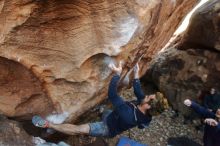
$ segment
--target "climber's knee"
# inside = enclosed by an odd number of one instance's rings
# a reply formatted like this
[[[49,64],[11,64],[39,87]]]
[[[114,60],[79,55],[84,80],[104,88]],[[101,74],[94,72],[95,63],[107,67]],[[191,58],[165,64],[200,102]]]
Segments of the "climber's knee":
[[[90,128],[89,134],[90,136],[99,137],[109,137],[110,135],[108,127],[106,122],[102,121],[104,122],[99,122],[91,123],[89,124]]]

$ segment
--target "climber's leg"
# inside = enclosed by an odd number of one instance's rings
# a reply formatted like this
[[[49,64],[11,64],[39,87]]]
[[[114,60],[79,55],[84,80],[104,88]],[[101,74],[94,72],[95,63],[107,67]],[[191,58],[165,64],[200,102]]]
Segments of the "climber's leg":
[[[89,130],[89,135],[95,137],[109,137],[110,135],[109,129],[107,125],[106,121],[102,121],[102,122],[89,123],[90,131]]]
[[[46,120],[45,120],[39,116],[35,116],[32,118],[32,122],[35,126],[43,128],[51,128],[62,133],[64,133],[70,135],[76,135],[83,134],[92,136],[97,137],[101,136],[104,137],[108,137],[109,135],[109,131],[108,127],[106,123],[106,121],[100,122],[91,123],[87,124],[80,125],[66,124],[54,124],[50,123]]]
[[[60,132],[65,134],[72,135],[76,135],[83,134],[88,135],[90,131],[90,127],[89,124],[78,125],[68,124],[55,124],[49,123],[49,126],[48,127]]]
[[[57,131],[70,135],[80,135],[80,134],[93,136],[96,137],[108,137],[109,135],[109,131],[106,123],[104,122],[94,122],[96,123],[92,123],[81,125],[64,124],[49,124],[49,128],[51,128]]]
[[[45,121],[42,117],[38,116],[34,116],[32,119],[32,122],[35,126],[43,128],[51,128],[57,131],[67,134],[71,135],[82,134],[89,134],[90,130],[90,128],[89,124],[80,125],[64,124],[55,124],[49,123],[46,119]]]

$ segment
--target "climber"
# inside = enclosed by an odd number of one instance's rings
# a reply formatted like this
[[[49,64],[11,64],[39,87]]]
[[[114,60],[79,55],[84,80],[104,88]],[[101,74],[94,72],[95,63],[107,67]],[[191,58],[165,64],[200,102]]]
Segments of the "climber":
[[[210,91],[209,95],[206,95],[204,99],[204,104],[205,108],[209,109],[209,110],[214,112],[215,113],[220,106],[220,96],[217,92],[215,88],[211,88]]]
[[[185,105],[192,108],[194,110],[200,115],[204,118],[205,118],[204,123],[205,121],[205,127],[204,134],[203,138],[204,146],[220,146],[220,106],[217,110],[216,113],[212,112],[205,108],[192,101],[188,99],[187,98],[184,102]]]
[[[162,112],[161,108],[164,104],[164,102],[156,98],[155,94],[149,95],[144,95],[143,91],[142,91],[139,79],[139,67],[137,64],[134,68],[134,73],[135,79],[133,80],[133,84],[134,92],[137,98],[137,104],[129,102],[124,101],[117,93],[117,87],[120,77],[122,70],[122,66],[120,62],[118,68],[114,64],[110,64],[109,67],[115,74],[112,78],[109,85],[108,96],[109,99],[113,105],[114,109],[113,111],[108,110],[103,113],[102,120],[101,122],[98,122],[80,125],[64,124],[54,124],[49,122],[45,120],[39,116],[34,116],[32,119],[33,124],[38,127],[45,128],[51,128],[57,131],[67,134],[71,135],[84,134],[96,137],[113,137],[127,130],[136,126],[141,129],[147,127],[150,123],[152,118],[152,114]]]

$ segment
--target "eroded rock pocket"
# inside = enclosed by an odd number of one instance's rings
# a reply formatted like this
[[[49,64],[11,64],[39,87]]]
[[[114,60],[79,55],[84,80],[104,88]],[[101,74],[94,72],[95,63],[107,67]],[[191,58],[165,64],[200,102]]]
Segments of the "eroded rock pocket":
[[[47,96],[42,86],[42,82],[33,74],[31,70],[28,69],[21,64],[17,62],[1,57],[0,58],[0,111],[5,115],[9,117],[15,117],[21,119],[31,119],[32,115],[37,114],[44,115],[51,111],[52,109],[52,105],[50,100]]]

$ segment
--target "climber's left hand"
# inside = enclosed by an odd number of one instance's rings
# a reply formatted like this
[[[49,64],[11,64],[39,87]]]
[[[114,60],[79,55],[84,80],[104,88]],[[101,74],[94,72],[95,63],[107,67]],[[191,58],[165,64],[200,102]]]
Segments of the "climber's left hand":
[[[116,65],[112,63],[107,66],[114,72],[119,75],[121,74],[122,70],[122,61],[120,61],[118,67],[114,66]]]

